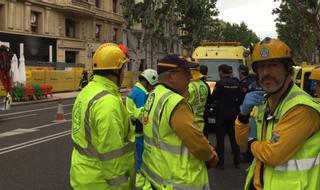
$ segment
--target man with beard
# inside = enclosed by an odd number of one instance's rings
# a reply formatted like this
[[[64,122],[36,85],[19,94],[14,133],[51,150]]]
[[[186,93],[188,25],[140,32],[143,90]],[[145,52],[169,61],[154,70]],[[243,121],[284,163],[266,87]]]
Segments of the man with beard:
[[[265,38],[264,40],[256,44],[253,50],[252,57],[253,62],[252,65],[254,71],[258,76],[260,84],[264,91],[255,91],[247,93],[242,105],[240,107],[240,113],[237,118],[236,123],[236,138],[239,145],[246,143],[248,133],[250,129],[248,123],[251,110],[255,105],[257,113],[256,119],[257,129],[257,139],[251,142],[251,150],[254,156],[254,160],[249,169],[244,189],[271,190],[293,189],[306,190],[312,189],[319,190],[320,184],[320,167],[319,163],[320,155],[320,119],[319,115],[320,109],[320,105],[313,100],[313,98],[293,83],[291,79],[293,62],[290,48],[286,44],[279,40],[269,38]]]

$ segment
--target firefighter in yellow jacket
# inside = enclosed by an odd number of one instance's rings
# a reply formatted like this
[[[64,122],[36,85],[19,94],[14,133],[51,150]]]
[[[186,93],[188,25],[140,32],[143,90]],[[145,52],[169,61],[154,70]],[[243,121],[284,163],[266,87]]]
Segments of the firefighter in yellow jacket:
[[[200,189],[205,190],[209,189],[208,174],[206,166],[213,166],[218,160],[217,155],[212,146],[211,147],[201,131],[195,123],[193,116],[192,110],[183,96],[188,89],[188,84],[191,78],[190,68],[197,66],[196,64],[192,63],[177,55],[168,55],[161,59],[157,65],[157,69],[159,76],[159,83],[151,94],[149,94],[147,101],[142,111],[143,115],[144,133],[144,143],[145,149],[143,153],[142,173],[151,183],[154,189],[161,190],[186,189]]]
[[[200,68],[199,63],[195,62],[198,66],[196,68],[192,69],[191,70],[192,78],[189,84],[188,91],[188,103],[189,103],[193,110],[195,120],[201,130],[202,132],[204,128],[204,113],[208,95],[209,95],[209,90],[210,90],[205,82],[206,81],[200,80],[205,76],[200,73]]]
[[[236,121],[236,138],[239,145],[245,144],[249,130],[249,115],[253,107],[256,106],[257,116],[256,115],[257,135],[257,139],[252,141],[250,146],[254,156],[254,160],[249,169],[245,185],[246,190],[254,189],[259,190],[320,190],[320,184],[320,119],[319,115],[320,109],[320,105],[314,101],[312,97],[302,90],[292,82],[291,78],[293,62],[291,52],[288,46],[280,40],[265,38],[264,40],[256,44],[253,50],[252,57],[253,61],[252,66],[258,76],[260,84],[264,91],[254,91],[246,94],[243,104],[240,107],[240,113]]]
[[[74,190],[128,190],[133,188],[132,180],[134,161],[134,157],[133,153],[134,147],[134,133],[126,107],[123,105],[121,96],[119,89],[123,79],[124,65],[128,60],[125,54],[116,44],[110,43],[104,43],[96,51],[93,57],[93,64],[94,78],[80,93],[77,97],[72,112],[72,138],[74,146],[72,154],[70,173],[70,183]]]

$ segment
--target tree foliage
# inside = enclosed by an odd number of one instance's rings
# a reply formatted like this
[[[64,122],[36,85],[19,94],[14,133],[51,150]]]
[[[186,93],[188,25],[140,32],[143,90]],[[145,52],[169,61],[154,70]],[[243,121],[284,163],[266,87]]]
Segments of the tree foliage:
[[[216,8],[216,4],[217,0],[178,0],[175,12],[179,13],[180,17],[176,24],[182,32],[182,35],[180,35],[180,38],[184,47],[188,50],[192,50],[194,47],[199,45],[203,40],[207,40],[218,21],[217,19],[214,19],[219,13]]]
[[[292,49],[294,54],[297,61],[302,61],[315,62],[314,57],[315,52],[320,50],[320,15],[319,11],[320,7],[320,1],[314,0],[274,0],[281,2],[280,7],[273,10],[273,14],[275,14],[278,16],[276,20],[276,25],[279,38],[287,43]]]
[[[243,46],[248,47],[251,45],[249,44],[255,43],[259,41],[259,39],[255,33],[251,30],[248,27],[246,23],[242,22],[239,24],[232,24],[228,22],[225,22],[221,21],[220,28],[220,38],[222,38],[218,41],[235,42],[240,42]]]
[[[184,47],[189,50],[200,44],[200,42],[207,38],[210,28],[214,27],[215,21],[214,17],[218,15],[218,12],[216,8],[216,0],[147,0],[138,3],[134,3],[134,0],[124,0],[123,4],[124,10],[124,17],[127,22],[129,28],[135,23],[141,23],[145,33],[145,40],[152,38],[160,40],[165,40],[170,42],[170,39],[177,38],[181,40]]]
[[[190,52],[202,42],[205,41],[236,41],[240,42],[247,47],[252,43],[259,41],[259,40],[255,33],[243,22],[240,25],[236,24],[232,24],[216,19],[219,13],[218,9],[216,7],[217,0],[145,0],[136,4],[133,0],[124,0],[123,4],[124,16],[125,19],[129,28],[135,24],[133,23],[141,23],[142,27],[144,30],[144,41],[150,42],[150,39],[156,39],[156,41],[160,41],[168,43],[172,43],[172,39],[178,39],[182,41],[182,46]]]

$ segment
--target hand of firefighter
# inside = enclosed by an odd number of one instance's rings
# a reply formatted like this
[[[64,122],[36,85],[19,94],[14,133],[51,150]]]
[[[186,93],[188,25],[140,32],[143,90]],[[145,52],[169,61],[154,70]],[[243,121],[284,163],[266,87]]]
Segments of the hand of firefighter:
[[[213,148],[213,156],[210,160],[206,161],[206,165],[207,169],[209,169],[216,166],[219,160],[218,156],[215,150]]]
[[[254,106],[262,105],[264,103],[265,99],[264,94],[266,93],[263,91],[253,91],[246,94],[243,102],[241,106],[240,107],[240,113],[243,115],[249,115],[252,110]]]

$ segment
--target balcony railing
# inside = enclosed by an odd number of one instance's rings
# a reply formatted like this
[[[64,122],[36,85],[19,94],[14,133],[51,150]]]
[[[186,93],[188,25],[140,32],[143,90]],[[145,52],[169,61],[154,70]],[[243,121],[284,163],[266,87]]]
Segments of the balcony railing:
[[[87,9],[88,10],[90,10],[91,6],[91,5],[88,1],[84,0],[72,0],[72,5]]]

